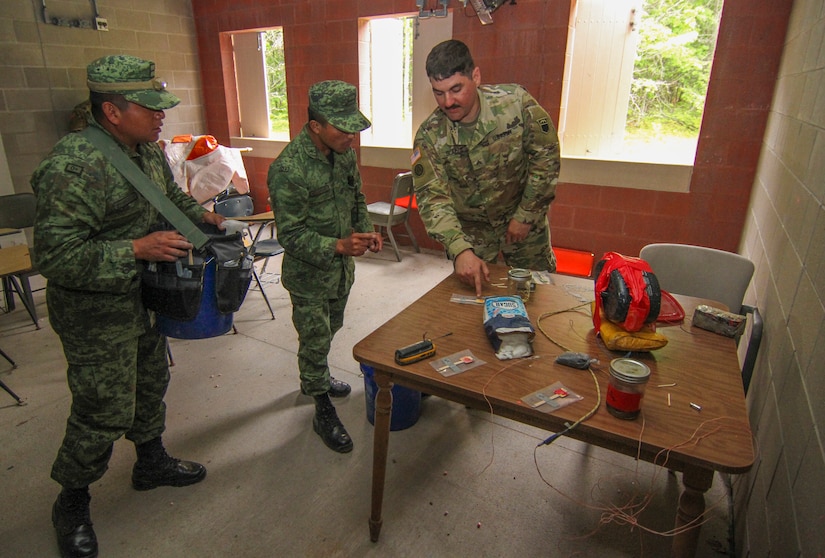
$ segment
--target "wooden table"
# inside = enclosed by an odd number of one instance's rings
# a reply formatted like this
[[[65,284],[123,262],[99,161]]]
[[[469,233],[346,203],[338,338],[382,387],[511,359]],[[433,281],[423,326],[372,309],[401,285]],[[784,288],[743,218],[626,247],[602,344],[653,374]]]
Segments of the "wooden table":
[[[753,465],[754,453],[734,340],[689,325],[695,306],[709,301],[677,295],[687,317],[685,324],[658,328],[669,339],[668,346],[650,353],[634,353],[634,357],[650,366],[651,375],[641,409],[645,423],[641,440],[639,419],[632,421],[617,419],[604,409],[608,361],[625,355],[608,351],[594,333],[589,311],[559,313],[541,320],[541,325],[551,337],[572,351],[585,352],[600,360],[596,371],[603,404],[595,415],[568,433],[569,437],[683,472],[683,489],[678,504],[675,523],[681,534],[674,537],[672,555],[682,557],[695,556],[700,527],[688,528],[705,510],[704,494],[711,486],[714,472],[743,473]],[[380,535],[392,397],[390,389],[394,383],[480,409],[492,409],[495,414],[558,433],[593,407],[598,397],[592,375],[554,363],[561,350],[537,329],[533,352],[540,358],[498,361],[483,331],[482,305],[450,303],[451,294],[473,294],[452,275],[358,343],[352,351],[356,360],[373,367],[377,386],[373,458],[372,509],[369,522],[371,539],[376,542]],[[451,335],[436,341],[438,359],[467,349],[488,364],[445,378],[425,361],[401,367],[394,362],[394,349],[419,341],[425,331],[430,338],[452,331]],[[542,313],[569,309],[594,298],[591,280],[553,275],[554,285],[538,285],[526,306],[533,325]],[[519,398],[559,381],[585,399],[549,414],[522,404]],[[502,289],[486,285],[484,296],[502,296]],[[507,277],[505,267],[493,266],[491,278]],[[662,390],[657,385],[671,383],[677,384]],[[691,407],[691,402],[701,405],[701,412]],[[669,406],[666,393],[672,393]]]
[[[0,277],[5,277],[9,275],[30,270],[32,266],[30,258],[30,251],[28,245],[17,245],[4,248],[0,248]]]
[[[256,223],[264,223],[274,221],[274,212],[270,210],[266,212],[255,214],[248,216],[232,217],[231,219],[243,222]]]
[[[18,284],[13,274],[31,270],[32,268],[28,245],[16,245],[5,248],[0,248],[0,278],[2,278],[6,299],[6,303],[9,310],[13,309],[13,299],[10,290],[13,286],[21,295],[25,306],[36,326],[39,330],[33,300],[30,293],[25,293]],[[21,405],[25,404],[23,400],[3,382],[0,379],[0,388],[7,392]],[[17,364],[0,348],[0,356],[4,357],[15,369]]]
[[[27,282],[19,282],[15,275],[31,271],[32,267],[28,245],[15,245],[5,248],[0,248],[0,276],[4,290],[7,311],[12,311],[15,307],[12,291],[16,291],[20,296],[37,329],[40,329],[32,294]]]

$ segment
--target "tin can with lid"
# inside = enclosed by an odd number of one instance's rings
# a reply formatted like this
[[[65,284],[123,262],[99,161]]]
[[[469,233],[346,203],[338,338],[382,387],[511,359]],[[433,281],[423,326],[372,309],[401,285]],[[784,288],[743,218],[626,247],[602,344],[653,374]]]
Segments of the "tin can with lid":
[[[622,419],[631,420],[638,418],[641,408],[641,403],[650,374],[650,368],[642,362],[628,358],[617,358],[610,361],[610,372],[609,383],[606,398],[606,408],[612,415]]]
[[[508,271],[508,294],[521,297],[523,303],[528,301],[533,287],[532,280],[532,273],[530,270],[521,268],[513,268]]]

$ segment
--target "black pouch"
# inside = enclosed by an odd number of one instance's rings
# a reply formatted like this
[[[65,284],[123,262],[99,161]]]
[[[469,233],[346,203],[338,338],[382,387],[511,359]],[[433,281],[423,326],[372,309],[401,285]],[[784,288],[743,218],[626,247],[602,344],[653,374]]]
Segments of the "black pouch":
[[[215,296],[218,309],[223,314],[233,313],[239,309],[248,290],[252,276],[253,254],[244,244],[241,232],[227,235],[215,226],[202,223],[197,226],[211,239],[202,251],[193,250],[191,254],[181,258],[175,262],[150,262],[146,264],[141,277],[142,299],[145,307],[167,317],[180,321],[190,321],[198,315],[203,294],[203,279],[207,265],[216,265],[215,292],[205,296]]]
[[[206,248],[216,260],[216,293],[218,310],[225,314],[232,313],[238,310],[244,300],[252,279],[252,267],[254,260],[254,254],[244,245],[242,233],[235,233],[230,235],[210,236],[211,242]]]
[[[188,321],[195,318],[200,308],[203,286],[203,279],[206,263],[204,257],[193,251],[191,258],[187,256],[179,259],[175,262],[148,262],[143,269],[141,279],[141,293],[144,306],[148,309],[173,319],[181,321]]]

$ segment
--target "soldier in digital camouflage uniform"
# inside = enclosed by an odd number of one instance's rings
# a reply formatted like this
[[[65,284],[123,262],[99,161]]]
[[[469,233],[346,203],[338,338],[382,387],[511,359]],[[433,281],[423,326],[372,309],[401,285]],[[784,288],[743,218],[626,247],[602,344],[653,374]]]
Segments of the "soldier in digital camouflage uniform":
[[[368,214],[355,152],[351,146],[356,134],[372,125],[358,110],[356,87],[342,81],[324,81],[311,86],[309,94],[308,122],[269,168],[268,185],[279,239],[285,250],[282,265],[282,283],[289,292],[293,308],[292,319],[299,338],[298,363],[302,392],[314,397],[316,410],[312,427],[330,449],[343,453],[352,451],[353,443],[338,417],[329,397],[343,397],[351,393],[350,385],[331,377],[327,361],[333,337],[342,326],[345,307],[354,279],[354,256],[362,256],[367,250],[378,252],[383,246],[382,235],[375,233]]]
[[[90,516],[88,486],[104,476],[115,440],[123,436],[135,443],[137,458],[132,474],[132,484],[138,491],[163,486],[184,486],[201,481],[207,472],[201,464],[174,459],[165,452],[161,437],[165,427],[165,394],[170,377],[166,356],[166,343],[141,301],[140,274],[144,261],[172,261],[187,254],[192,245],[176,231],[150,232],[150,228],[159,220],[159,214],[81,133],[70,133],[63,137],[32,175],[31,184],[38,198],[33,253],[36,266],[48,280],[47,295],[50,323],[61,340],[68,365],[67,379],[72,396],[71,415],[50,476],[63,487],[53,507],[52,516],[62,557],[97,557],[98,547]],[[181,102],[154,75],[153,62],[129,56],[108,56],[92,62],[86,69],[93,117],[89,124],[103,130],[191,220],[222,226],[223,218],[205,210],[177,187],[163,153],[157,143],[165,111]]]
[[[554,197],[560,166],[559,141],[553,124],[547,113],[525,89],[518,85],[480,85],[480,71],[465,44],[456,40],[448,40],[435,46],[427,57],[426,69],[438,107],[420,126],[415,137],[411,161],[416,195],[420,214],[429,234],[444,245],[460,279],[474,288],[480,297],[482,281],[489,281],[488,263],[495,263],[501,252],[507,265],[536,270],[555,271],[555,258],[551,248],[547,210]]]

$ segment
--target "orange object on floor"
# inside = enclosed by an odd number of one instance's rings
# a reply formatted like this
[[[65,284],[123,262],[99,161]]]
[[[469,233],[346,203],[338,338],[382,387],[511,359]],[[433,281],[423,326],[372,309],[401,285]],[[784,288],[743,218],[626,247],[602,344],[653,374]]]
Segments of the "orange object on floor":
[[[590,252],[553,246],[552,248],[556,258],[556,273],[571,275],[582,277],[590,277],[594,261],[594,254]]]
[[[417,202],[415,195],[412,195],[396,199],[396,205],[406,208],[411,209],[418,209]]]

